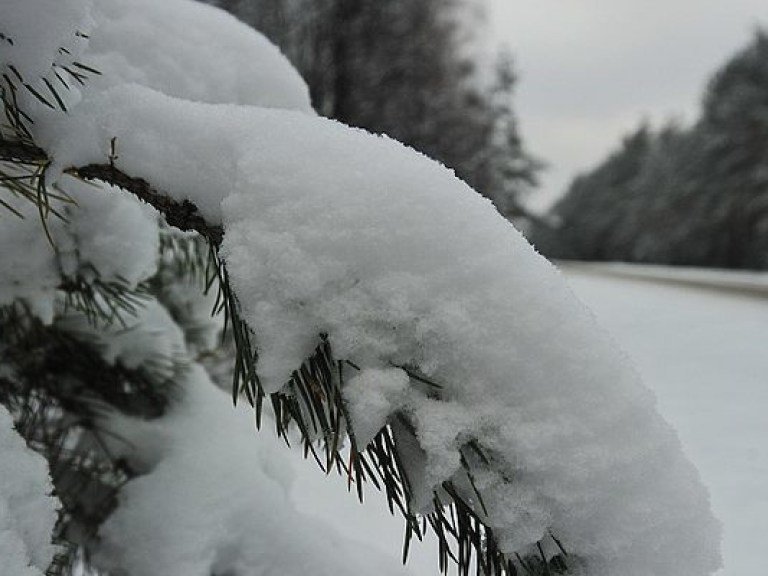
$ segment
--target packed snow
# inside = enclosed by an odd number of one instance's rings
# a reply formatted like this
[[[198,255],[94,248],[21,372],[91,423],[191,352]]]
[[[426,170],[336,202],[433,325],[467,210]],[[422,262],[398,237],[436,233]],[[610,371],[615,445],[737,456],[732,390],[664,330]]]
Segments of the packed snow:
[[[349,359],[362,368],[350,391],[354,426],[370,437],[370,426],[397,412],[412,423],[420,447],[408,462],[417,510],[429,511],[432,491],[444,481],[463,478],[459,450],[476,440],[494,464],[476,469],[475,478],[488,509],[486,519],[506,552],[526,554],[551,532],[588,565],[590,576],[666,574],[702,576],[717,569],[719,530],[695,468],[685,459],[675,432],[656,412],[655,401],[630,365],[561,278],[493,208],[449,170],[394,141],[306,113],[306,87],[271,45],[233,20],[192,2],[141,2],[142,23],[124,0],[96,1],[93,57],[112,70],[82,89],[82,101],[68,113],[37,110],[32,134],[54,159],[49,184],[68,167],[111,162],[132,176],[144,178],[177,200],[191,200],[211,224],[224,224],[225,238],[221,251],[246,318],[257,334],[260,374],[268,391],[278,390],[318,342],[319,333],[327,334],[337,357]],[[204,376],[192,367],[183,402],[151,448],[165,457],[147,465],[152,471],[126,487],[122,504],[104,528],[106,557],[118,559],[134,573],[201,574],[252,569],[299,574],[322,559],[321,529],[304,530],[286,508],[286,532],[263,522],[287,498],[268,484],[265,469],[223,463],[246,446],[210,427],[215,401],[200,402]],[[215,65],[234,78],[233,58],[252,67],[264,82],[228,85],[211,71]],[[403,365],[440,384],[440,399],[409,383]],[[357,552],[351,551],[326,570],[356,567]],[[308,554],[286,559],[294,531]],[[206,57],[198,55],[205,21],[219,43],[205,43]],[[162,57],[168,55],[200,73],[181,74]],[[190,77],[212,86],[192,89],[183,82]],[[46,21],[47,13],[21,9],[20,13]],[[254,547],[253,540],[275,537],[265,548]],[[152,58],[141,57],[146,46],[154,46]],[[121,25],[137,35],[128,43]],[[268,500],[259,500],[255,483]]]
[[[30,450],[13,428],[13,420],[5,408],[0,405],[0,452],[2,459],[0,470],[0,557],[4,574],[11,576],[43,576],[56,551],[51,541],[57,516],[58,500],[51,495],[52,487],[46,462],[43,457]]]

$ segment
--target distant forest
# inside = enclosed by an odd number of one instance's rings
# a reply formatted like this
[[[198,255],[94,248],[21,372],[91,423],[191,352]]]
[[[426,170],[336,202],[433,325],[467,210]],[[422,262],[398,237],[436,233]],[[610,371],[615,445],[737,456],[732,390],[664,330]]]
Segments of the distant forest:
[[[705,89],[699,117],[691,127],[669,125],[657,131],[644,124],[625,138],[619,147],[594,169],[575,178],[564,196],[552,209],[547,219],[549,225],[535,224],[529,236],[540,251],[551,258],[603,261],[621,261],[728,268],[768,269],[768,37],[765,31],[758,31],[749,45],[739,52],[715,73]]]

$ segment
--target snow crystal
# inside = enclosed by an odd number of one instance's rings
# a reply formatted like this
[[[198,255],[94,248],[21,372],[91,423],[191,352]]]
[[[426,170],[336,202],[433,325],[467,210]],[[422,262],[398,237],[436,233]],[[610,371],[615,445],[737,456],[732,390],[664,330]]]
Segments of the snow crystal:
[[[50,541],[57,517],[58,501],[49,495],[52,490],[47,464],[43,458],[27,448],[23,440],[13,429],[13,420],[5,408],[0,405],[0,452],[2,459],[0,470],[0,557],[4,574],[10,576],[41,576],[48,567],[56,550]]]
[[[120,493],[120,505],[100,530],[103,545],[97,560],[104,567],[122,568],[134,576],[208,576],[212,574],[259,574],[265,576],[356,576],[369,573],[372,564],[380,576],[402,576],[408,573],[398,563],[365,546],[341,538],[328,524],[302,514],[295,509],[289,494],[292,470],[288,455],[278,439],[267,433],[255,437],[252,413],[245,407],[234,413],[227,394],[216,388],[201,368],[194,365],[183,379],[184,397],[165,418],[156,422],[122,420],[112,422],[117,434],[137,449],[126,453],[127,458],[154,453],[153,461],[140,463],[141,468],[151,468],[147,474],[129,482]]]

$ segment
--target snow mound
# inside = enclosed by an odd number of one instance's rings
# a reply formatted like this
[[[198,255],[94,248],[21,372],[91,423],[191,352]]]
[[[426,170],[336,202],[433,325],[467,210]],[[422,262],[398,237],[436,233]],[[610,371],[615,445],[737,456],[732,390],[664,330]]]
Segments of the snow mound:
[[[300,76],[276,47],[262,35],[225,12],[203,3],[184,0],[98,0],[95,5],[94,16],[96,23],[85,57],[90,65],[102,72],[103,77],[92,80],[95,85],[111,85],[121,82],[133,82],[157,89],[167,94],[201,102],[242,104],[299,110],[312,113],[308,88]]]
[[[0,470],[0,554],[4,574],[8,576],[42,576],[53,558],[56,549],[51,542],[51,537],[57,518],[58,501],[50,495],[52,489],[46,461],[27,447],[22,439],[13,429],[13,420],[5,408],[0,405],[0,452],[2,459]]]
[[[265,434],[255,437],[252,413],[244,407],[234,413],[228,395],[214,386],[200,367],[194,365],[181,380],[185,396],[167,417],[155,423],[126,420],[112,422],[116,433],[133,445],[139,455],[152,454],[150,460],[139,463],[148,473],[128,483],[120,493],[120,506],[101,529],[102,545],[98,560],[102,567],[127,570],[132,576],[208,576],[212,574],[257,574],[265,576],[356,576],[369,573],[372,564],[379,576],[403,576],[408,573],[396,562],[363,545],[342,539],[330,525],[302,514],[294,508],[289,495],[292,471],[285,449],[273,435]]]

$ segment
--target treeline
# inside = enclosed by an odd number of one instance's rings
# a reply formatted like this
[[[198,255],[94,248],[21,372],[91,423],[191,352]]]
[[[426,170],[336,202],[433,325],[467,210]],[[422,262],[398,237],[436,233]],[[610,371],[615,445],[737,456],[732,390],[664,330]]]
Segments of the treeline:
[[[537,248],[549,257],[567,259],[625,261],[730,268],[768,269],[768,34],[759,30],[750,44],[717,71],[706,88],[699,119],[689,129],[673,125],[655,131],[644,125],[625,138],[620,147],[595,169],[576,178],[549,216],[550,226],[536,226],[531,237]]]
[[[524,149],[512,103],[515,75],[510,58],[503,55],[493,64],[478,62],[471,48],[473,31],[481,27],[482,18],[473,11],[478,1],[448,0],[206,0],[225,9],[262,32],[281,48],[307,81],[315,109],[322,115],[377,133],[384,133],[444,163],[482,194],[491,199],[506,217],[521,215],[520,198],[534,186],[538,163]]]

